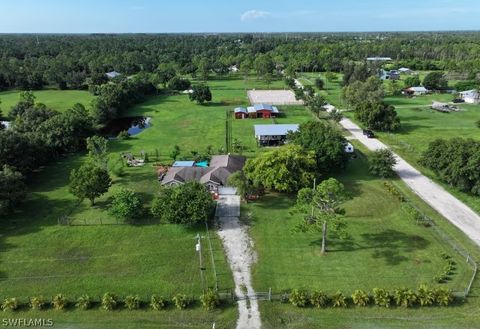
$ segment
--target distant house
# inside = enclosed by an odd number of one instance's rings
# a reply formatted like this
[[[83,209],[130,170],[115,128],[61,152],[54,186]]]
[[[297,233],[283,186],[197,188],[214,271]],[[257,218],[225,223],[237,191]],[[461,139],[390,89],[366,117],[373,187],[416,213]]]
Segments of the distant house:
[[[229,71],[233,73],[239,72],[239,69],[237,65],[233,65],[229,67]]]
[[[411,69],[402,67],[403,68],[399,68],[398,71],[402,74],[406,74],[408,75],[413,73],[413,71]]]
[[[459,93],[460,99],[464,100],[465,103],[472,104],[479,104],[480,102],[480,94],[478,90],[467,90],[469,91],[464,91]]]
[[[392,58],[390,57],[381,57],[375,56],[377,57],[369,57],[368,56],[367,61],[392,61]]]
[[[380,79],[383,80],[399,80],[400,78],[400,72],[396,70],[389,71],[381,70],[379,74]]]
[[[256,104],[246,108],[239,107],[234,109],[234,114],[236,119],[244,119],[248,117],[251,118],[263,118],[265,119],[279,116],[280,112],[276,106],[265,104]]]
[[[323,106],[322,106],[325,110],[327,113],[331,113],[336,111],[336,107],[332,105],[327,103],[328,104],[326,104]]]
[[[111,71],[111,72],[106,73],[106,76],[110,79],[117,78],[115,77],[121,76],[121,73],[119,73],[115,71]]]
[[[255,137],[259,146],[276,146],[281,145],[285,143],[288,132],[296,132],[299,128],[299,124],[272,124],[268,125],[254,125]]]
[[[429,92],[425,87],[421,86],[416,86],[418,87],[411,87],[404,90],[404,94],[411,96],[414,96],[425,95]]]
[[[201,183],[206,186],[209,191],[214,192],[218,192],[218,187],[227,186],[228,177],[232,174],[243,169],[246,159],[244,156],[234,155],[216,155],[212,157],[209,167],[187,166],[170,167],[167,173],[159,178],[163,186],[174,186],[181,185],[189,181],[196,181]]]

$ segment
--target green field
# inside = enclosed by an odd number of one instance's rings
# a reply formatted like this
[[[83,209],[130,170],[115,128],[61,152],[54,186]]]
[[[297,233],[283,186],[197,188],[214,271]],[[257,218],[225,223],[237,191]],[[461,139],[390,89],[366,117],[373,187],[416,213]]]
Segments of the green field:
[[[64,111],[71,108],[75,103],[80,103],[87,107],[89,106],[94,97],[90,92],[81,90],[39,90],[33,92],[36,97],[36,102],[43,103],[48,107],[60,111]],[[11,109],[19,100],[20,91],[14,91],[6,91],[0,92],[0,99],[2,103],[0,105],[3,115],[5,115],[9,113]]]
[[[329,252],[324,257],[320,253],[320,234],[293,233],[292,229],[300,217],[288,213],[294,201],[293,197],[286,195],[270,194],[258,201],[244,205],[242,214],[252,225],[251,231],[259,260],[253,271],[255,290],[266,291],[271,287],[276,294],[293,288],[318,289],[331,293],[341,290],[348,295],[355,289],[370,290],[376,286],[392,290],[396,287],[407,287],[414,288],[423,283],[436,286],[432,278],[444,265],[438,254],[446,252],[454,256],[458,265],[458,270],[449,283],[441,285],[456,290],[461,290],[467,284],[472,272],[461,257],[452,250],[432,229],[417,225],[409,219],[401,208],[399,201],[385,191],[382,181],[369,175],[364,160],[358,158],[351,163],[344,174],[339,177],[351,194],[351,198],[345,205],[350,238],[346,240],[330,239]],[[478,278],[466,303],[458,307],[407,310],[402,308],[384,309],[376,307],[358,308],[351,307],[346,310],[328,309],[301,309],[275,301],[260,303],[264,328],[468,328],[475,328],[480,318],[477,311],[480,300],[478,296]],[[426,214],[435,220],[438,226],[450,236],[455,243],[473,251],[476,258],[480,256],[479,248],[464,238],[463,234],[453,227],[409,191],[400,181],[396,181],[401,190]]]

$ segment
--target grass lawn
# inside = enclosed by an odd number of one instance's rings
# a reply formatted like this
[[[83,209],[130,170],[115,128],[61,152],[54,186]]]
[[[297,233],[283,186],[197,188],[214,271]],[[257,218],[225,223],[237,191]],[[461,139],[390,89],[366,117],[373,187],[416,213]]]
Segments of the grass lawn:
[[[89,106],[94,97],[90,92],[81,90],[39,90],[34,92],[37,102],[43,103],[48,107],[60,111],[64,111],[71,108],[75,103],[80,103],[87,107]],[[0,98],[1,102],[0,107],[2,110],[2,114],[5,115],[9,113],[11,109],[19,100],[20,91],[13,90],[11,91],[6,91],[0,92]]]
[[[463,289],[471,275],[471,270],[455,252],[429,228],[418,226],[408,219],[399,202],[384,190],[383,181],[369,175],[365,161],[361,157],[354,160],[339,178],[351,193],[352,198],[345,204],[350,239],[342,240],[330,239],[326,256],[320,256],[320,234],[295,233],[291,230],[300,217],[289,213],[295,199],[291,195],[269,194],[257,202],[244,205],[243,214],[252,224],[251,233],[254,239],[258,257],[258,262],[253,271],[255,289],[266,292],[270,287],[276,292],[301,287],[311,290],[318,289],[331,293],[340,290],[349,295],[355,289],[361,289],[407,287],[415,288],[423,282],[435,287],[432,277],[445,266],[439,255],[443,251],[455,257],[458,267],[451,281],[443,286],[456,290]],[[277,302],[261,302],[261,312],[265,328],[449,328],[458,327],[473,328],[480,320],[477,310],[480,304],[478,293],[480,288],[478,278],[466,303],[456,307],[406,310],[398,308],[388,310],[375,307],[361,308],[350,308],[346,310],[328,309],[300,309]],[[409,191],[398,179],[397,183],[405,194],[459,244],[471,251],[478,258],[480,254],[479,249],[466,239],[463,234],[453,227]]]

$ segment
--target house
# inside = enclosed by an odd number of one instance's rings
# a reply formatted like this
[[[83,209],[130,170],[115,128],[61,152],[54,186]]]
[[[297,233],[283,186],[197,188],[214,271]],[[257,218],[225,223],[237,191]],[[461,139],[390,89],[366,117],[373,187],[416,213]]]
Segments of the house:
[[[327,103],[328,104],[326,104],[323,106],[322,106],[325,110],[327,113],[331,113],[336,111],[336,107],[332,105]]]
[[[121,73],[119,73],[115,71],[112,71],[105,74],[109,79],[111,79],[121,76]]]
[[[212,157],[209,167],[188,166],[190,167],[170,167],[167,173],[159,177],[162,185],[167,186],[175,186],[183,184],[189,181],[196,181],[202,183],[210,192],[217,193],[219,187],[227,186],[228,177],[232,174],[243,169],[246,161],[246,157],[237,155],[216,155]]]
[[[268,125],[254,125],[255,137],[258,145],[265,146],[276,146],[281,145],[285,143],[288,132],[296,132],[299,128],[299,124],[272,124]]]
[[[379,76],[381,80],[399,80],[400,78],[400,72],[395,70],[390,71],[386,71],[382,69],[383,70],[380,70]]]
[[[256,104],[245,109],[246,108],[239,107],[234,109],[235,119],[244,119],[248,117],[251,118],[263,118],[265,119],[279,116],[280,112],[276,106],[265,104]]]
[[[233,73],[239,72],[239,69],[237,65],[233,65],[229,67],[229,71]]]
[[[392,58],[388,57],[380,57],[376,56],[378,57],[369,57],[368,56],[367,61],[392,61]]]
[[[429,92],[426,88],[421,86],[416,86],[418,87],[412,87],[405,89],[403,93],[410,96],[414,96],[425,95]]]
[[[480,93],[477,91],[479,90],[467,90],[469,91],[464,91],[459,93],[460,99],[464,100],[465,103],[472,104],[479,104],[480,102]]]
[[[409,75],[413,73],[413,71],[411,69],[402,67],[403,68],[399,68],[398,70],[400,73],[401,74],[405,74]]]

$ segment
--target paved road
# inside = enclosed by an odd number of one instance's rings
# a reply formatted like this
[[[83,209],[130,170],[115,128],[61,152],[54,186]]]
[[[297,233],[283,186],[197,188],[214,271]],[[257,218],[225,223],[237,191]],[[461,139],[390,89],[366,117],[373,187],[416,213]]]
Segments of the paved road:
[[[397,163],[395,170],[402,180],[418,195],[428,204],[462,231],[480,247],[480,216],[459,200],[453,196],[440,186],[422,174],[416,169],[401,158],[396,153]],[[372,150],[387,148],[388,147],[377,139],[370,139],[363,135],[361,128],[348,119],[344,118],[340,123],[346,129],[357,139],[369,149]]]
[[[261,329],[261,321],[257,302],[251,282],[251,267],[255,260],[252,246],[252,242],[245,227],[241,224],[239,219],[240,213],[240,197],[235,195],[222,195],[218,201],[216,212],[216,216],[220,225],[218,232],[227,255],[228,260],[233,273],[235,285],[235,290],[239,312],[239,318],[237,322],[237,329]]]

